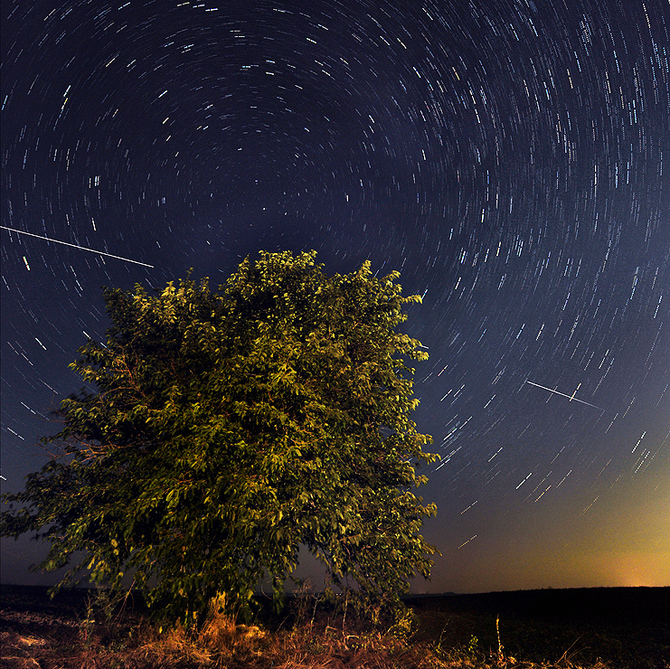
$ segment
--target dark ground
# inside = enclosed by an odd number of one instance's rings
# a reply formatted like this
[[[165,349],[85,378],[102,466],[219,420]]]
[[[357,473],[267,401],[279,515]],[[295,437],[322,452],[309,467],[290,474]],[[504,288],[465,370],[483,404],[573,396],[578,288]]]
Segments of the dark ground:
[[[459,648],[472,663],[459,666],[490,666],[491,658],[501,657],[495,619],[499,621],[500,643],[507,663],[496,666],[601,667],[608,669],[670,669],[670,588],[597,588],[593,589],[542,590],[462,595],[427,596],[408,598],[407,603],[416,615],[415,631],[410,640],[411,645],[423,643],[440,652]],[[0,587],[0,620],[3,642],[0,667],[56,667],[46,660],[48,646],[79,647],[102,623],[102,612],[91,605],[91,592],[84,589],[60,592],[52,601],[47,594],[47,588],[4,585]],[[145,619],[141,601],[128,602],[122,617],[125,630],[131,630]],[[275,626],[269,621],[268,630]]]
[[[441,636],[445,644],[459,644],[468,634],[477,636],[480,648],[496,650],[498,645],[495,620],[499,616],[500,640],[506,655],[534,662],[557,662],[562,657],[576,664],[593,664],[600,660],[614,667],[637,669],[648,668],[670,669],[670,588],[598,588],[555,590],[540,590],[418,598],[407,600],[422,620],[421,633]]]

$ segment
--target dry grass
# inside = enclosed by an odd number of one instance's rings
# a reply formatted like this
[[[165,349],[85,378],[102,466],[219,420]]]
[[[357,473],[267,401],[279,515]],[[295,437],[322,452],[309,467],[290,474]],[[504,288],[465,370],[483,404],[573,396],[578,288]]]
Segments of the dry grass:
[[[0,665],[9,669],[300,669],[550,669],[623,669],[634,666],[649,669],[670,669],[670,643],[652,641],[645,652],[633,636],[628,640],[606,626],[589,630],[589,624],[562,629],[558,623],[547,623],[539,614],[525,621],[508,612],[499,620],[484,607],[469,607],[447,597],[413,601],[406,616],[394,624],[373,629],[361,622],[315,606],[315,599],[306,596],[295,599],[286,618],[264,617],[265,625],[240,625],[213,610],[198,634],[187,634],[182,628],[163,632],[139,610],[112,611],[106,602],[21,606],[3,600]],[[613,650],[609,657],[593,646],[594,640]],[[661,622],[659,639],[668,630]],[[628,664],[630,657],[635,657],[634,664]],[[544,655],[538,657],[537,646]]]

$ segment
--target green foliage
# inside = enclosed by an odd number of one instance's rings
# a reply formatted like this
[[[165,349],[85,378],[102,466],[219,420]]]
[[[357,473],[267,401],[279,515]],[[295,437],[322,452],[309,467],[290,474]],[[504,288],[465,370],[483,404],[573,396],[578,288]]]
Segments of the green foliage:
[[[109,288],[103,293],[112,324],[104,344],[91,340],[78,350],[82,357],[71,365],[90,388],[64,399],[59,410],[65,429],[44,442],[60,452],[39,471],[28,476],[24,492],[3,496],[11,508],[2,514],[2,535],[36,532],[51,544],[42,568],[49,570],[73,563],[64,583],[87,571],[91,580],[119,589],[127,571],[150,604],[170,621],[198,622],[212,598],[224,592],[226,608],[233,613],[246,610],[259,578],[273,577],[275,602],[281,606],[284,581],[296,567],[301,544],[325,563],[331,582],[364,606],[396,603],[415,572],[428,578],[434,550],[419,533],[424,519],[436,510],[411,491],[426,478],[415,474],[415,467],[436,457],[422,451],[431,438],[418,432],[409,415],[419,402],[413,397],[410,361],[426,359],[418,341],[396,330],[406,318],[402,307],[421,298],[402,296],[395,272],[379,280],[371,274],[369,262],[351,274],[328,277],[315,262],[315,251],[294,256],[288,253],[262,253],[256,261],[245,260],[217,293],[205,281],[182,280],[151,296],[140,285],[130,292]]]

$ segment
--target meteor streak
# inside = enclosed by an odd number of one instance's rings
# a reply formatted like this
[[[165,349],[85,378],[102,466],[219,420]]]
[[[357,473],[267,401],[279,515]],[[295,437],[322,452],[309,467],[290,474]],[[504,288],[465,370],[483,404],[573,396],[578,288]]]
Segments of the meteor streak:
[[[571,401],[575,401],[597,409],[604,412],[606,410],[602,408],[582,400],[575,397],[575,395],[581,384],[576,388],[572,395],[569,395],[558,391],[533,382],[525,379],[525,382],[531,385],[542,389],[554,394],[556,394],[567,398]]]
[[[78,245],[36,234],[0,225],[0,228],[12,232],[40,239],[74,248],[119,260],[143,266],[150,268],[154,268],[154,266],[146,263],[120,256]]]

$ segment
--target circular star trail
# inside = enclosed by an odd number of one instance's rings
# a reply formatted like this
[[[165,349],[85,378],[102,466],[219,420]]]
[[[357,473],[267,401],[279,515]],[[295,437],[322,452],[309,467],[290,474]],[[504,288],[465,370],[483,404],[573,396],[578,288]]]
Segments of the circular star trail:
[[[88,336],[101,339],[107,326],[100,286],[161,285],[188,272],[222,283],[243,257],[261,250],[317,250],[328,272],[351,271],[368,257],[381,274],[398,268],[405,292],[423,295],[423,306],[412,307],[407,328],[429,348],[430,360],[417,366],[418,428],[433,435],[440,462],[430,468],[423,498],[438,503],[438,518],[427,523],[424,534],[441,549],[430,589],[459,591],[573,585],[667,585],[670,562],[670,9],[666,0],[575,0],[372,1],[148,2],[4,2],[3,8],[2,127],[2,473],[6,490],[19,490],[24,476],[45,461],[34,440],[55,430],[47,415],[80,381],[66,368]],[[2,579],[21,580],[34,552],[11,544]]]

